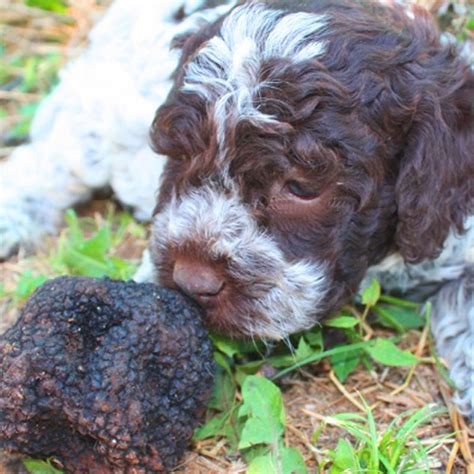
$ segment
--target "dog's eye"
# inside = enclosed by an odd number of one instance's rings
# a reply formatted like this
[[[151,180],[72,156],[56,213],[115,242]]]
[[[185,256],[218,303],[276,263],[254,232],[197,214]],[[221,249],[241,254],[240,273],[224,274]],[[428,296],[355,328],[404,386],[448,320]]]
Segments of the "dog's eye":
[[[302,183],[294,180],[286,181],[286,187],[289,192],[293,195],[301,199],[309,200],[317,198],[319,196],[319,192],[306,183]]]

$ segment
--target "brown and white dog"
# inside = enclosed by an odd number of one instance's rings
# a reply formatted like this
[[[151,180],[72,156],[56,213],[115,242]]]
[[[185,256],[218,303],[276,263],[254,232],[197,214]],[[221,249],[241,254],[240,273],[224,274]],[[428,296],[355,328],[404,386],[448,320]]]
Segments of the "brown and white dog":
[[[384,6],[379,3],[323,0],[282,1],[263,0],[242,2],[225,15],[194,34],[176,39],[182,55],[172,91],[157,113],[150,134],[156,152],[168,156],[155,214],[150,251],[161,284],[182,289],[205,308],[210,325],[228,334],[277,339],[308,328],[334,312],[354,296],[370,267],[390,290],[406,290],[428,286],[434,302],[433,328],[441,354],[447,358],[460,394],[460,408],[472,415],[474,362],[473,245],[474,140],[474,74],[450,46],[443,46],[430,16],[422,9],[407,10],[397,5]]]

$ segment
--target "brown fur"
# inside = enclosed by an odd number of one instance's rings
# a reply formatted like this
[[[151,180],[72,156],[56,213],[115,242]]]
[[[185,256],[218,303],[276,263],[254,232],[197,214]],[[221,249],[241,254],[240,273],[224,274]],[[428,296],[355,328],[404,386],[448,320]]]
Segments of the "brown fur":
[[[268,7],[308,11],[328,15],[328,25],[321,37],[328,45],[322,58],[296,63],[284,58],[266,60],[259,70],[260,78],[279,85],[260,90],[258,111],[278,117],[278,123],[263,124],[239,117],[226,128],[226,162],[232,178],[238,182],[243,202],[252,208],[260,225],[273,235],[288,258],[317,260],[327,263],[332,285],[327,300],[327,313],[331,313],[353,295],[368,267],[378,262],[390,252],[399,251],[408,263],[417,263],[437,256],[450,229],[461,231],[464,218],[472,211],[474,164],[474,76],[452,48],[440,45],[438,32],[427,12],[417,8],[412,22],[399,7],[388,8],[367,2],[309,1],[287,3],[267,1]],[[170,157],[157,205],[157,213],[167,203],[173,190],[180,193],[214,179],[223,163],[217,159],[216,125],[209,113],[213,106],[195,94],[185,93],[180,89],[186,65],[209,38],[218,33],[220,22],[181,42],[183,55],[175,86],[165,104],[158,110],[151,132],[152,144],[158,152]],[[305,181],[318,195],[317,199],[298,200],[287,191],[288,181]],[[161,269],[165,282],[172,286],[171,271],[176,251],[170,248]],[[223,262],[216,262],[221,272]]]

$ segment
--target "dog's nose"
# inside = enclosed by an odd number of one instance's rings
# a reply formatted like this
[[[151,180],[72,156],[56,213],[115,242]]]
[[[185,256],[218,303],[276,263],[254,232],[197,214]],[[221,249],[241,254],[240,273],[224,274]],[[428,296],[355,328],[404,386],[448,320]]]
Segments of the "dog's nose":
[[[200,304],[205,307],[212,304],[216,296],[220,293],[224,286],[225,282],[223,278],[208,264],[197,261],[191,261],[183,259],[179,259],[174,263],[173,274],[173,279],[180,289],[189,296],[194,299]]]

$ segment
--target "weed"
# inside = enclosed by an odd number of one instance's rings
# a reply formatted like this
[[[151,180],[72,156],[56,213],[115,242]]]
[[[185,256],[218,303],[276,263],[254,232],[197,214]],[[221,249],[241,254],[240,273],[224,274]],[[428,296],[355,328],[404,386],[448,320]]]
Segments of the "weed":
[[[30,473],[35,474],[63,474],[63,472],[57,469],[53,466],[49,460],[45,461],[28,459],[23,461],[24,466]]]
[[[17,306],[26,301],[33,291],[48,279],[45,275],[39,274],[34,274],[32,270],[27,270],[21,274],[15,288],[11,291],[7,291],[3,285],[0,289],[0,298],[9,298],[12,305]]]
[[[40,8],[44,10],[62,14],[66,13],[67,9],[67,3],[63,0],[25,0],[25,2],[28,6]]]
[[[23,50],[19,51],[14,39],[18,34],[16,29],[23,26],[23,22],[16,17],[9,23],[2,24],[2,32],[12,31],[11,35],[5,34],[0,42],[0,89],[5,93],[2,97],[2,108],[0,112],[0,119],[2,123],[0,141],[9,146],[18,144],[27,140],[31,123],[40,102],[52,89],[56,85],[58,78],[58,72],[64,61],[65,57],[57,43],[63,43],[68,30],[60,27],[71,23],[72,19],[66,16],[67,6],[63,0],[24,0],[27,6],[40,8],[49,12],[54,12],[61,26],[55,29],[47,30],[41,32],[43,48],[38,47],[38,41],[30,42],[29,46],[24,45]],[[40,50],[54,49],[44,52]],[[26,16],[24,22],[28,24]]]
[[[81,275],[93,277],[107,277],[126,280],[131,278],[137,267],[137,262],[121,258],[117,254],[119,248],[129,239],[143,240],[146,233],[145,228],[136,222],[129,213],[118,213],[110,206],[105,218],[98,219],[88,218],[79,219],[73,210],[67,211],[65,216],[66,226],[61,234],[56,248],[54,248],[45,256],[29,258],[28,262],[34,267],[36,262],[40,261],[44,274],[29,269],[20,274],[16,286],[11,290],[7,290],[3,284],[0,288],[0,299],[8,299],[13,306],[21,305],[31,295],[33,291],[50,277],[66,274],[71,275]]]
[[[362,403],[365,408],[365,414],[344,413],[324,418],[324,424],[335,426],[348,433],[354,441],[344,438],[340,438],[335,449],[328,452],[327,459],[319,465],[321,473],[335,474],[350,473],[385,474],[430,474],[432,462],[429,455],[429,449],[425,448],[416,436],[415,431],[421,424],[447,411],[433,406],[424,407],[414,412],[404,412],[396,418],[382,431],[378,432],[372,410],[361,396]],[[433,440],[432,449],[447,437]],[[321,429],[316,433],[319,435]],[[326,471],[328,464],[330,468]]]
[[[278,387],[265,378],[257,376],[248,376],[242,386],[242,394],[243,402],[238,413],[239,418],[244,418],[244,423],[238,447],[249,464],[247,473],[252,474],[303,474],[307,472],[304,461],[298,450],[285,446],[283,437],[286,424],[286,420],[281,393]]]
[[[121,244],[127,231],[143,236],[143,228],[133,222],[129,214],[121,214],[115,219],[114,213],[110,211],[103,222],[97,223],[89,219],[83,220],[81,224],[74,211],[70,210],[65,214],[65,219],[68,226],[65,232],[63,232],[60,238],[57,251],[52,255],[51,262],[56,274],[82,275],[92,277],[102,277],[106,276],[117,279],[130,279],[136,269],[136,264],[115,256],[113,251]],[[89,237],[85,236],[83,227],[93,227],[93,234]]]

